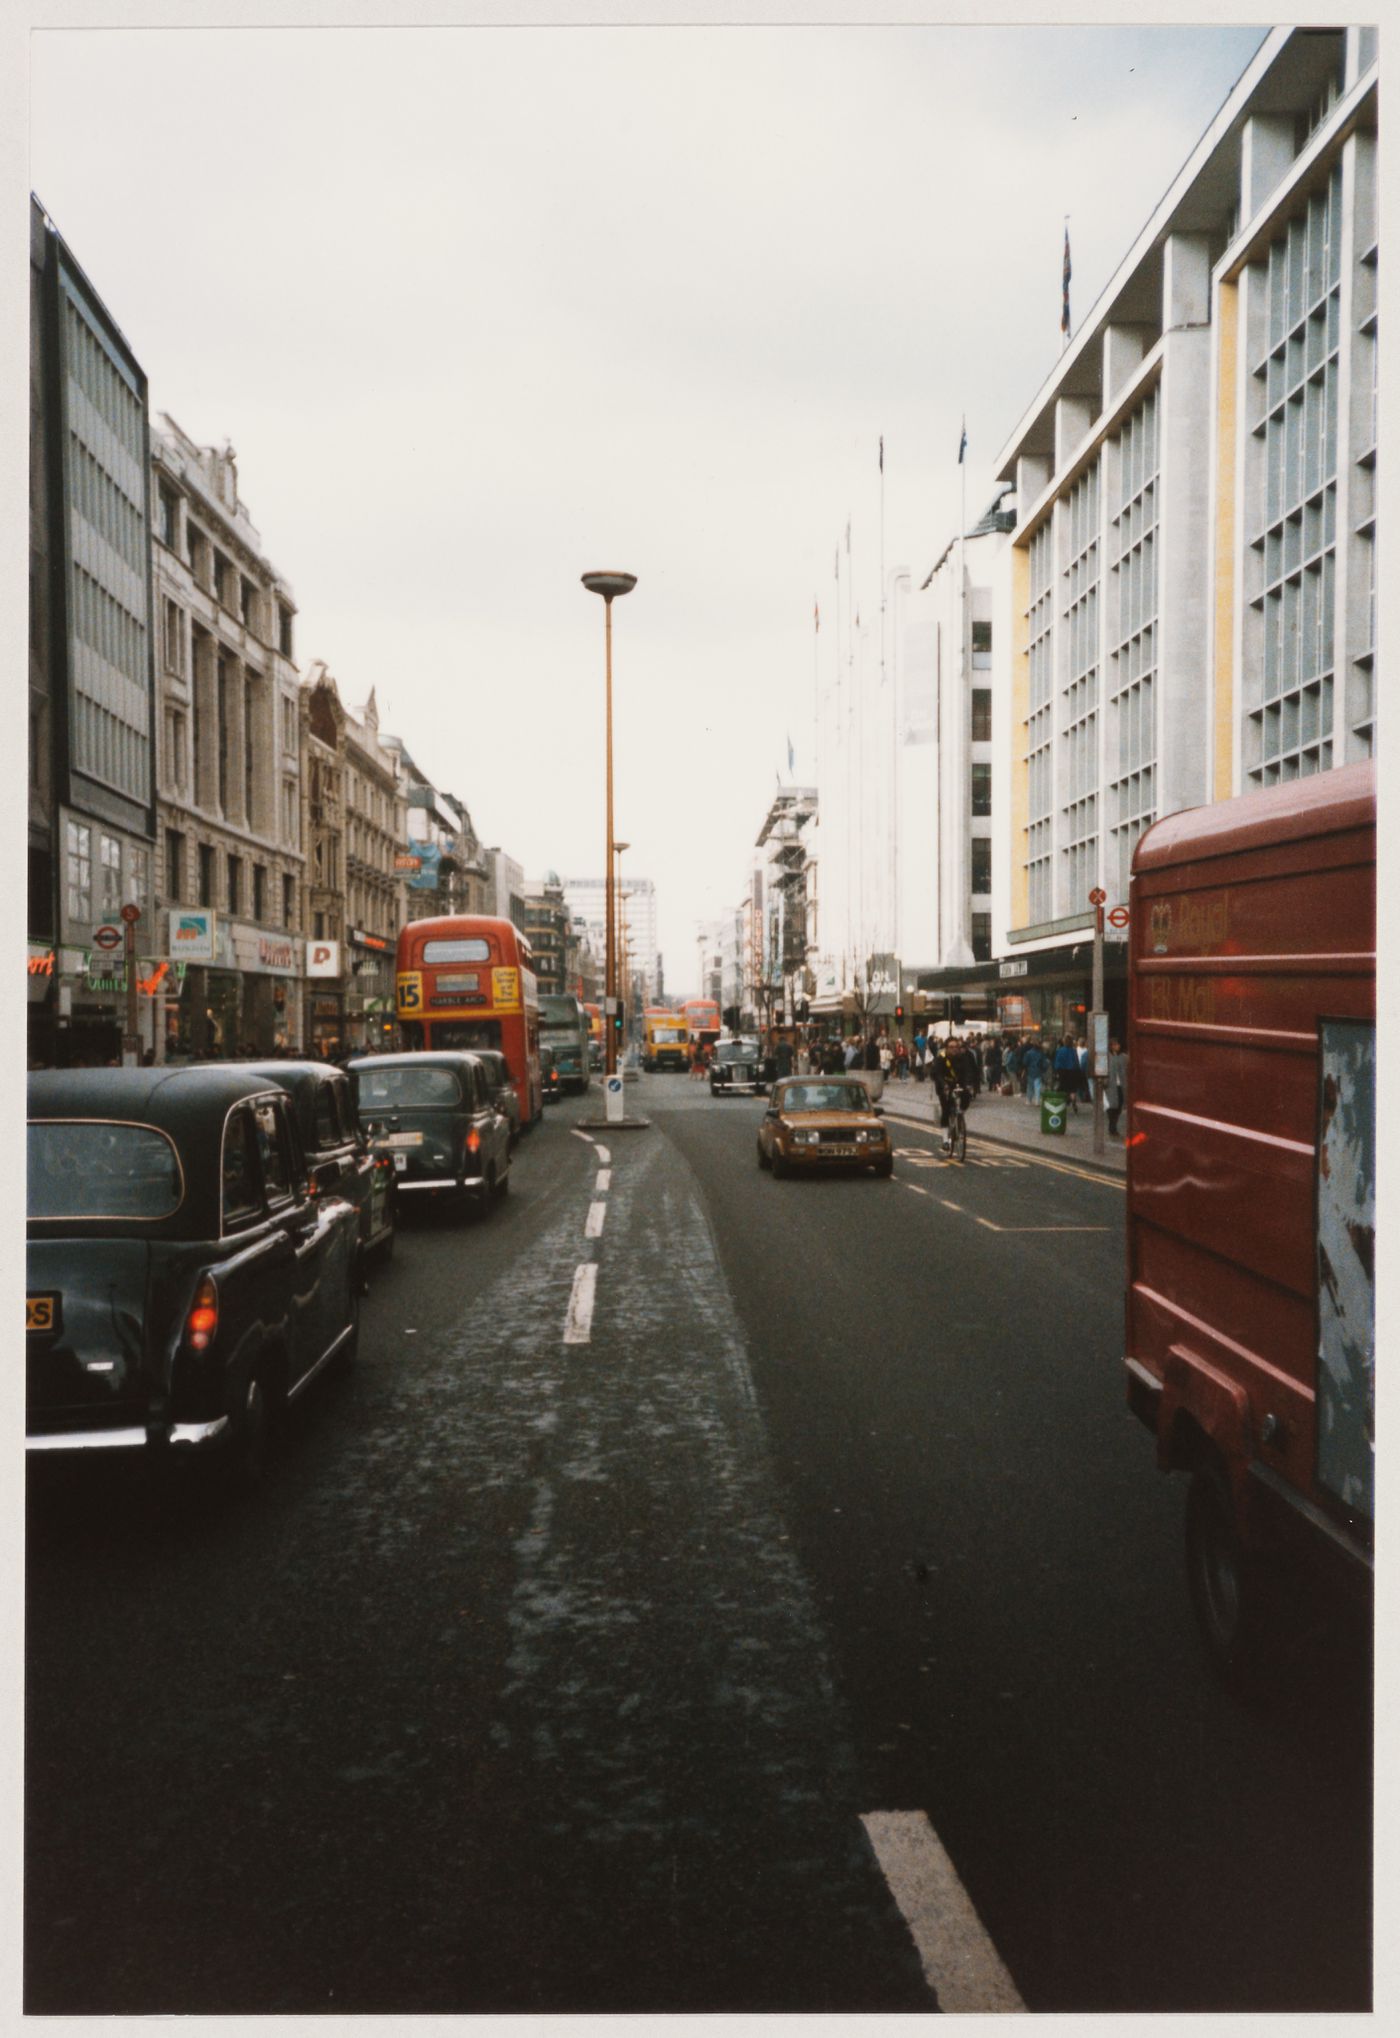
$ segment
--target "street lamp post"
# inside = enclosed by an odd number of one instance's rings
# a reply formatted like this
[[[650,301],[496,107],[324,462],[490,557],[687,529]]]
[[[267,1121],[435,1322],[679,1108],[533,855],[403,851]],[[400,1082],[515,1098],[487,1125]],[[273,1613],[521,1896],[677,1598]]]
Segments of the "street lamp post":
[[[605,1075],[612,1076],[616,1070],[615,1000],[616,995],[614,882],[612,700],[612,636],[611,607],[614,599],[631,591],[636,586],[636,575],[617,572],[595,572],[582,575],[582,585],[603,598],[605,605],[606,737],[606,827],[605,958]]]

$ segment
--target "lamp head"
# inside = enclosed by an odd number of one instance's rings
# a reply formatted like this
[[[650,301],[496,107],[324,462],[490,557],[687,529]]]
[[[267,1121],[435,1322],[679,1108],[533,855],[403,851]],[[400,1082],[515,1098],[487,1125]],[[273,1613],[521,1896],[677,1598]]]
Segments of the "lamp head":
[[[621,572],[591,572],[581,576],[583,585],[590,591],[600,595],[610,604],[613,599],[629,592],[635,587],[637,576]]]

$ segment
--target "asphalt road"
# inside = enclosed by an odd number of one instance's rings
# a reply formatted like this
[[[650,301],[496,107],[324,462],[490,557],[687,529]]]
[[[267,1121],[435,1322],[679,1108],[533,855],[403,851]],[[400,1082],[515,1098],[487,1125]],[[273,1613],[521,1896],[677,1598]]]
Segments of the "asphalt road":
[[[33,1489],[28,1524],[26,2007],[31,2012],[918,2010],[959,2005],[949,1979],[966,1949],[941,1922],[927,1972],[861,1821],[880,1812],[929,1821],[1025,2005],[1036,2010],[1362,2007],[1368,1990],[1369,1728],[1357,1638],[1315,1624],[1297,1638],[1280,1700],[1247,1712],[1214,1687],[1196,1654],[1180,1571],[1180,1491],[1154,1472],[1150,1440],[1124,1411],[1120,1377],[1122,1186],[974,1145],[965,1169],[941,1164],[926,1130],[900,1127],[895,1180],[774,1181],[753,1164],[758,1105],[657,1076],[627,1087],[652,1129],[579,1136],[580,1102],[558,1105],[520,1150],[511,1194],[486,1223],[414,1215],[366,1304],[359,1364],[298,1411],[264,1491],[236,1506],[165,1495],[99,1467]]]

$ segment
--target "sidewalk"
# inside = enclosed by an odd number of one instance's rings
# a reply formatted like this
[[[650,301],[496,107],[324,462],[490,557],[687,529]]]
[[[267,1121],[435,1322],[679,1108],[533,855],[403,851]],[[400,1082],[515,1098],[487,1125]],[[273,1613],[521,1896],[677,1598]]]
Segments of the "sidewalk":
[[[1022,1096],[989,1095],[984,1091],[974,1098],[966,1114],[970,1146],[981,1140],[1044,1153],[1047,1158],[1059,1158],[1121,1176],[1126,1172],[1126,1155],[1122,1137],[1109,1136],[1105,1125],[1105,1152],[1101,1157],[1093,1153],[1093,1106],[1081,1098],[1078,1113],[1069,1110],[1064,1134],[1041,1134],[1039,1105],[1033,1109]],[[911,1076],[902,1081],[887,1079],[881,1101],[887,1116],[903,1116],[938,1128],[940,1114],[937,1096],[930,1082],[918,1082]]]

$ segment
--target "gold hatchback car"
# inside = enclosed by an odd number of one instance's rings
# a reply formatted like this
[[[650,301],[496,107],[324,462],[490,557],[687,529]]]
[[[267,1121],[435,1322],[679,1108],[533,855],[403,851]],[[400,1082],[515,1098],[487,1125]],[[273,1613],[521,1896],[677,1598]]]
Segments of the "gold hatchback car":
[[[893,1154],[890,1137],[865,1083],[855,1076],[796,1076],[775,1083],[756,1139],[758,1164],[780,1178],[791,1170],[822,1170],[844,1167],[869,1168],[885,1178],[893,1173]]]

